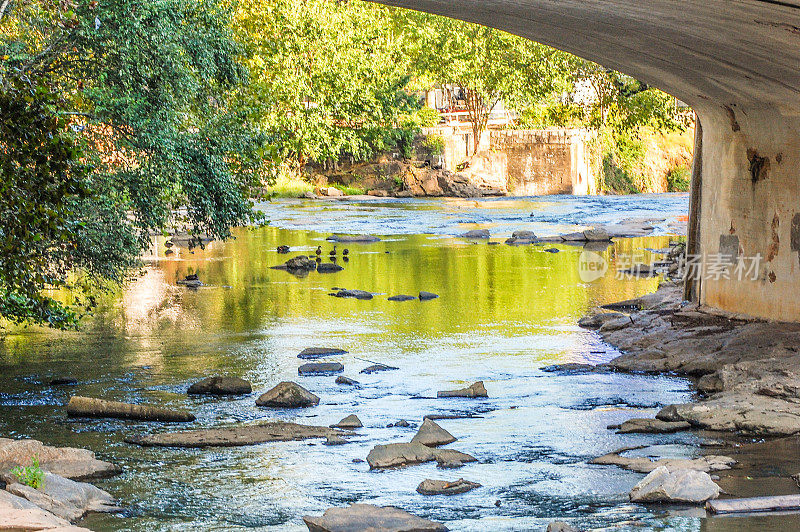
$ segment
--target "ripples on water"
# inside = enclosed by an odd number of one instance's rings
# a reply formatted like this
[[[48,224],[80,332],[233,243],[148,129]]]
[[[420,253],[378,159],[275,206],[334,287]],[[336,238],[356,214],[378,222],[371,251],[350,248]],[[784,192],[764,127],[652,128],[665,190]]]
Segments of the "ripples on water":
[[[237,230],[235,240],[191,253],[184,248],[165,260],[161,241],[156,243],[144,274],[107,302],[82,333],[29,330],[8,335],[1,347],[0,434],[41,439],[48,443],[88,447],[125,468],[125,474],[97,483],[120,498],[127,509],[123,516],[90,516],[84,524],[96,530],[305,530],[300,517],[356,501],[395,505],[447,524],[453,530],[542,530],[552,519],[566,519],[590,528],[636,521],[646,529],[699,529],[699,518],[670,516],[628,503],[626,494],[642,475],[613,468],[586,465],[588,459],[626,445],[660,443],[665,454],[693,455],[694,434],[617,436],[605,426],[633,417],[652,415],[660,405],[690,399],[688,383],[677,378],[623,375],[559,376],[539,369],[555,362],[608,360],[618,353],[575,324],[590,306],[654,291],[657,280],[616,280],[612,272],[598,282],[582,283],[577,275],[578,248],[559,245],[560,254],[545,253],[541,246],[492,246],[444,237],[472,227],[489,227],[497,235],[524,228],[551,235],[580,225],[643,216],[675,219],[687,210],[686,194],[616,198],[565,198],[380,202],[361,204],[283,201],[265,205],[272,227]],[[275,419],[327,425],[355,412],[366,425],[348,445],[328,447],[317,441],[279,443],[240,448],[195,450],[145,449],[122,443],[126,435],[176,428],[171,426],[111,420],[67,420],[62,406],[73,393],[124,401],[158,403],[195,410],[198,420],[181,428]],[[438,470],[431,464],[371,473],[363,460],[374,444],[409,441],[425,414],[472,415],[439,423],[459,439],[451,447],[473,454],[480,461],[458,470]],[[268,268],[287,259],[274,251],[278,244],[291,245],[294,254],[315,249],[331,231],[402,235],[373,244],[352,244],[344,272],[300,278]],[[364,383],[360,389],[335,385],[333,377],[297,377],[297,352],[308,346],[343,347],[350,353],[330,359],[344,363],[346,374]],[[296,380],[323,399],[318,407],[297,412],[255,408],[254,398],[281,380]],[[242,376],[254,382],[254,396],[237,399],[190,398],[184,394],[189,383],[216,373]],[[463,478],[481,482],[485,487],[456,497],[422,497],[414,489],[424,478]],[[437,390],[458,387],[483,379],[490,395],[487,400],[434,399]],[[613,264],[621,254],[666,246],[669,237],[621,240],[604,254]],[[370,290],[379,294],[371,302],[328,297],[333,286]],[[388,302],[385,296],[429,290],[442,296],[434,301]],[[193,291],[176,286],[174,281],[193,271],[209,286]],[[41,384],[57,374],[79,377],[79,386],[54,388]],[[372,360],[400,367],[399,371],[359,375]],[[386,428],[401,418],[411,421],[412,428]]]

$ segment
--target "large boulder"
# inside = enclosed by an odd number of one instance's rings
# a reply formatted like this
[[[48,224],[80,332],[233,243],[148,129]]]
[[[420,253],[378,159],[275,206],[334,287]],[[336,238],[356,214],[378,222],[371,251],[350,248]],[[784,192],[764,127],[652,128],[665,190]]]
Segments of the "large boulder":
[[[485,398],[489,396],[482,381],[478,381],[466,388],[456,390],[442,391],[437,392],[437,397],[440,398],[454,397],[477,398]]]
[[[434,447],[451,443],[457,440],[455,437],[432,420],[426,418],[417,433],[411,441],[413,443],[420,443],[429,447]]]
[[[360,419],[354,414],[352,414],[347,416],[334,425],[331,426],[335,428],[348,429],[361,428],[363,425]]]
[[[301,365],[298,369],[298,375],[321,375],[337,373],[344,371],[344,367],[341,363],[335,362],[312,362]]]
[[[303,425],[287,422],[268,422],[251,425],[230,427],[145,435],[127,438],[126,442],[148,447],[169,447],[190,448],[246,446],[270,442],[300,440],[315,438],[328,438],[344,434],[343,432],[327,427]]]
[[[5,491],[0,490],[0,530],[9,531],[33,531],[62,528],[72,530],[69,521],[39,507],[24,498],[17,496]],[[87,529],[78,529],[84,531]]]
[[[76,521],[89,512],[114,512],[122,510],[116,505],[115,499],[108,493],[90,484],[86,483],[73,481],[45,471],[42,486],[38,489],[13,481],[13,475],[4,475],[4,479],[8,482],[6,489],[9,493],[26,499],[40,508],[69,521]]]
[[[0,438],[0,472],[4,472],[19,466],[29,466],[31,462],[31,457],[36,456],[42,468],[55,474],[75,480],[81,480],[111,476],[121,472],[121,468],[111,463],[103,461],[97,459],[92,451],[78,448],[45,446],[42,442],[30,439],[16,440]]]
[[[476,230],[471,230],[459,235],[463,238],[472,239],[486,239],[490,238],[490,231],[487,229],[474,229]]]
[[[377,445],[368,453],[367,460],[371,469],[401,467],[428,462],[436,461],[441,464],[473,462],[477,460],[470,455],[451,449],[439,449],[428,447],[420,443],[397,443],[381,445]]]
[[[348,508],[331,508],[325,511],[322,516],[304,516],[303,519],[310,532],[353,532],[357,531],[372,532],[439,532],[448,530],[444,525],[414,515],[395,507],[380,507],[368,504],[353,504]]]
[[[461,478],[455,481],[450,481],[430,479],[426,479],[418,485],[416,491],[423,495],[454,495],[467,492],[482,486],[481,484],[465,480]]]
[[[237,377],[216,376],[209,377],[193,384],[188,389],[186,393],[196,395],[244,395],[252,392],[252,387],[249,381]]]
[[[720,489],[707,473],[695,470],[685,469],[670,471],[667,467],[661,466],[652,471],[633,488],[630,493],[630,501],[635,502],[699,503],[703,503],[708,500],[717,498],[720,493]]]
[[[79,396],[73,396],[67,405],[66,411],[68,416],[73,417],[102,418],[116,418],[146,421],[181,422],[190,422],[196,419],[193,413],[180,410],[147,405],[132,404]]]
[[[296,383],[289,381],[285,381],[280,383],[259,397],[256,401],[256,406],[263,406],[281,408],[297,408],[315,406],[319,403],[320,398]]]

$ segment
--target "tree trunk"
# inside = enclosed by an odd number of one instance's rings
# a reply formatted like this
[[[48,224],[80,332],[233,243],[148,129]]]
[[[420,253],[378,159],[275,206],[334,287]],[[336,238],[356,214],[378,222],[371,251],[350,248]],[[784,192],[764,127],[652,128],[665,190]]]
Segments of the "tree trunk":
[[[112,418],[132,419],[146,421],[187,422],[196,420],[194,415],[188,412],[144,405],[138,405],[79,396],[73,396],[67,406],[67,414],[71,417]]]

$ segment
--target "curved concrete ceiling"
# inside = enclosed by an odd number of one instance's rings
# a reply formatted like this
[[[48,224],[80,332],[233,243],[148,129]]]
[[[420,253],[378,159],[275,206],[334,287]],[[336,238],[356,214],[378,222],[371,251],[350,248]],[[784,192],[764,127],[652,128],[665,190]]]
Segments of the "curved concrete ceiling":
[[[457,0],[379,0],[379,3],[439,14],[497,28],[572,53],[626,73],[669,92],[695,107],[707,107],[710,102],[722,105],[744,105],[751,109],[766,106],[777,108],[782,115],[800,115],[800,0]]]

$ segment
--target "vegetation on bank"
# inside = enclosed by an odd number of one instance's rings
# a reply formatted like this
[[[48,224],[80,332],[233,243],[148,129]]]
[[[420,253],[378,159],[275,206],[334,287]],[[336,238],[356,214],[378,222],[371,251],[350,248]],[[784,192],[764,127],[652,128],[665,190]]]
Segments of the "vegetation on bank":
[[[279,174],[278,190],[307,189],[289,177],[300,176],[306,164],[365,159],[388,149],[409,157],[417,131],[438,121],[436,112],[423,107],[415,91],[434,87],[461,88],[477,134],[487,125],[488,114],[499,101],[522,114],[521,126],[578,124],[601,131],[608,162],[607,187],[621,192],[640,189],[635,177],[636,139],[644,127],[663,131],[682,127],[671,98],[641,83],[559,51],[494,30],[429,15],[352,0],[159,1],[131,0],[17,0],[0,3],[0,178],[0,316],[15,323],[40,323],[59,328],[71,328],[96,305],[97,290],[124,279],[153,234],[184,230],[194,237],[228,238],[231,227],[259,221],[252,201],[270,193]],[[570,88],[589,80],[598,96],[590,103],[579,101]],[[75,297],[65,304],[50,296],[52,289],[70,289]],[[686,180],[680,172],[672,172],[669,180],[677,186]],[[431,151],[441,147],[431,138]]]

